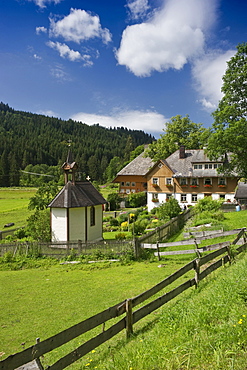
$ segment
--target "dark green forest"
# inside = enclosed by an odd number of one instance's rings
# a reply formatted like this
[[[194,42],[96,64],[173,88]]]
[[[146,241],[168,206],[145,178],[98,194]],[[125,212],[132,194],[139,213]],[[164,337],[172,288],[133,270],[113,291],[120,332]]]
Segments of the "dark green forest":
[[[9,104],[0,103],[0,186],[4,187],[21,185],[25,186],[38,185],[40,183],[35,184],[34,176],[27,172],[32,172],[50,175],[37,178],[37,183],[44,180],[48,181],[52,178],[57,181],[61,176],[60,167],[66,160],[69,144],[75,160],[79,166],[78,173],[79,178],[83,180],[89,175],[92,180],[101,183],[108,181],[130,160],[130,155],[133,150],[139,146],[150,143],[155,139],[152,136],[140,130],[131,130],[123,127],[111,128],[109,129],[102,127],[98,124],[91,126],[71,120],[66,121],[61,119],[31,113],[27,112],[17,111],[7,105]]]

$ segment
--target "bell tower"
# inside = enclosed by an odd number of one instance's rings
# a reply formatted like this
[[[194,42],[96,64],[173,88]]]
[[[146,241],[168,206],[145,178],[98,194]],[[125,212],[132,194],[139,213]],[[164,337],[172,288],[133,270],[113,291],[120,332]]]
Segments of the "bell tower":
[[[65,185],[70,181],[73,183],[71,184],[75,184],[75,175],[77,168],[78,170],[78,165],[73,161],[72,156],[71,150],[69,149],[66,162],[63,164],[61,168],[63,169],[64,173],[64,177]]]

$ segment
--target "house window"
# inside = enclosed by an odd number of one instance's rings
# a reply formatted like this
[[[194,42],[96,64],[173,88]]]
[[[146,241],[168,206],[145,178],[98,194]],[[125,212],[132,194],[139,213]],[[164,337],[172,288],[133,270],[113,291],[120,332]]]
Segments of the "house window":
[[[172,198],[172,194],[166,194],[166,201],[168,201]]]
[[[171,186],[172,184],[172,179],[170,178],[166,178],[166,185]]]
[[[197,194],[192,194],[192,202],[197,202]]]
[[[181,202],[186,202],[187,200],[187,195],[185,194],[181,194]]]
[[[224,178],[219,178],[219,185],[221,186],[225,186],[226,184],[226,179]]]
[[[131,193],[135,193],[135,189],[131,189]]]
[[[90,209],[90,226],[94,226],[95,224],[95,208],[93,205]]]
[[[130,189],[126,189],[126,194],[130,194]]]
[[[194,169],[202,169],[202,164],[194,164],[193,168],[194,166]]]
[[[220,194],[219,198],[223,200],[225,200],[225,194]]]
[[[159,184],[159,179],[154,177],[153,179],[152,177],[152,183],[154,186],[158,186]]]
[[[125,191],[125,189],[120,189],[120,193],[124,193]]]
[[[153,193],[152,196],[152,202],[158,202],[159,201],[158,198],[158,194],[157,193]]]
[[[130,182],[126,182],[126,186],[130,186]]]
[[[181,178],[180,181],[180,185],[187,185],[187,179],[185,178]]]
[[[191,181],[191,185],[194,186],[198,186],[198,179],[196,178],[192,178]]]
[[[205,164],[205,167],[203,168],[208,169],[212,169],[213,165],[211,164]]]
[[[121,186],[124,186],[126,184],[123,182],[121,182]]]
[[[135,181],[134,183],[133,181],[131,184],[132,187],[135,187],[136,185]]]
[[[205,178],[204,181],[204,185],[206,185],[211,186],[212,184],[211,178]]]

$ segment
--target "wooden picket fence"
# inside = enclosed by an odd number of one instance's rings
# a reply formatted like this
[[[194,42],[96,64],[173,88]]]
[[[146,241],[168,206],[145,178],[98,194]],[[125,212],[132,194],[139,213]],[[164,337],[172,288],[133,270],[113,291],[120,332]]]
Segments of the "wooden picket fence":
[[[210,245],[203,247],[202,248],[198,247],[202,240],[208,240],[214,238],[229,236],[237,234],[239,235],[238,241],[241,238],[243,238],[243,242],[246,242],[245,228],[240,229],[236,229],[228,231],[216,230],[209,231],[211,230],[189,233],[184,234],[185,237],[191,236],[193,238],[176,242],[158,243],[160,242],[154,243],[142,243],[140,248],[149,249],[154,249],[158,251],[153,254],[160,260],[161,256],[176,255],[191,254],[195,253],[199,256],[204,252],[211,251],[219,249],[223,247],[229,247],[232,243],[229,241],[223,242]],[[175,247],[179,247],[184,245],[186,246],[189,245],[194,245],[196,248],[188,250],[164,251],[160,251],[161,248]]]
[[[49,370],[59,370],[64,369],[119,333],[125,329],[127,338],[133,334],[133,328],[134,324],[176,297],[189,288],[194,286],[198,287],[200,281],[207,277],[211,273],[228,262],[231,263],[233,256],[230,246],[228,245],[208,254],[193,260],[153,287],[137,296],[133,298],[127,299],[63,331],[53,336],[42,341],[38,340],[36,344],[18,353],[11,355],[0,362],[0,370],[13,370],[23,365],[34,361],[39,369],[42,369],[40,357],[81,335],[103,324],[103,331],[57,361],[49,367]],[[175,288],[134,311],[134,307],[144,302],[178,279],[192,270],[194,270],[194,278],[189,279]],[[106,321],[126,315],[106,330],[104,330]],[[241,238],[245,237],[245,229],[241,229],[236,238],[232,244],[237,244]],[[247,243],[245,242],[234,250],[236,255],[247,249]],[[206,269],[200,269],[207,264]],[[214,261],[209,265],[209,261]]]

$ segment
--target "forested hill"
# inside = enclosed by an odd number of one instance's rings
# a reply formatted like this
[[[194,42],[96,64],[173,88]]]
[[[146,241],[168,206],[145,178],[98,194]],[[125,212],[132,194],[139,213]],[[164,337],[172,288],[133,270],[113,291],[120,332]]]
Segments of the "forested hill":
[[[140,130],[131,130],[124,128],[112,128],[108,129],[100,126],[98,124],[91,126],[71,120],[65,121],[61,119],[20,111],[16,111],[4,103],[0,103],[0,186],[8,186],[19,185],[20,179],[18,178],[20,171],[33,166],[43,164],[50,166],[55,166],[60,165],[66,160],[68,149],[68,141],[71,141],[71,147],[75,160],[78,164],[82,175],[89,174],[92,180],[103,181],[105,178],[105,172],[111,160],[115,157],[119,158],[118,162],[124,163],[129,160],[130,152],[138,146],[152,142],[154,138]]]

